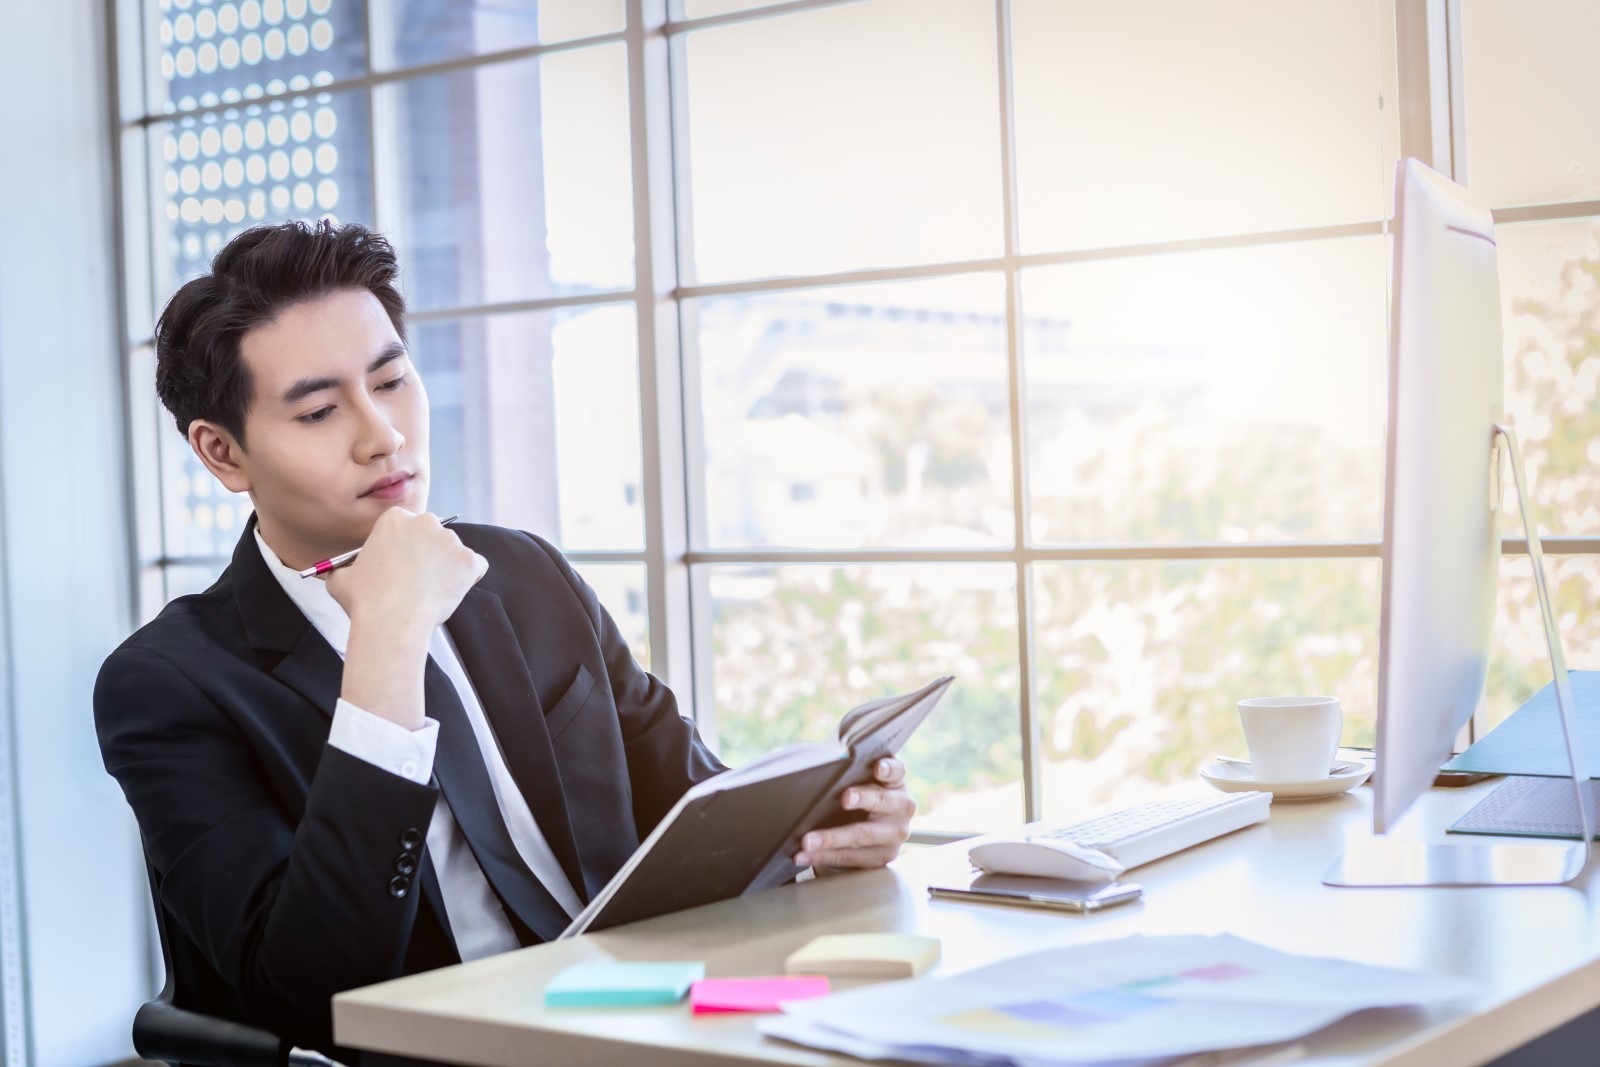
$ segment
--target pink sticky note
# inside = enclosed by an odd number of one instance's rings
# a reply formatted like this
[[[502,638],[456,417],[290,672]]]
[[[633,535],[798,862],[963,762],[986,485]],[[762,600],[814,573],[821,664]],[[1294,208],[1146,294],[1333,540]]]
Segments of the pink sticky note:
[[[780,1010],[780,1002],[825,996],[830,992],[829,979],[822,976],[778,976],[774,977],[701,979],[693,983],[690,992],[690,1000],[694,1014],[741,1012],[771,1012]]]

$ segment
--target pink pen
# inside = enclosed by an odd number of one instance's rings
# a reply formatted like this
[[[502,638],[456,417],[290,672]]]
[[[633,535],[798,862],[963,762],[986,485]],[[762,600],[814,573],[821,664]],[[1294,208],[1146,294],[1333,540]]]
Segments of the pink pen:
[[[358,548],[317,563],[311,567],[299,572],[300,577],[304,578],[315,577],[348,564],[355,559],[361,550]],[[448,525],[457,520],[459,516],[453,515],[439,521],[441,525]]]

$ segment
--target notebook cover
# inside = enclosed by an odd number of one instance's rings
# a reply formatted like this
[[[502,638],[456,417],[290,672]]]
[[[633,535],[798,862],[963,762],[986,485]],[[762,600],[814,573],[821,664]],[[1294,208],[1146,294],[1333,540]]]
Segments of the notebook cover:
[[[1553,682],[1541,689],[1498,727],[1445,765],[1445,770],[1546,777],[1569,777],[1570,771]],[[1582,753],[1590,778],[1600,778],[1600,671],[1571,670],[1568,676],[1574,699],[1576,725]]]
[[[929,686],[923,698],[857,741],[850,754],[850,764],[794,825],[784,843],[744,891],[752,893],[789,882],[801,872],[790,860],[800,849],[801,837],[812,830],[829,828],[863,820],[869,817],[868,812],[842,809],[839,798],[849,786],[870,784],[875,781],[874,766],[878,759],[897,754],[906,741],[942,698],[954,678],[945,676]]]
[[[809,809],[850,764],[843,754],[836,760],[775,778],[714,792],[685,808],[584,932],[592,932],[739,896],[768,864],[777,842],[785,842],[799,814]]]
[[[697,962],[642,963],[610,963],[577,965],[560,972],[546,986],[544,999],[547,1007],[601,1007],[676,1004],[704,973],[704,964]]]

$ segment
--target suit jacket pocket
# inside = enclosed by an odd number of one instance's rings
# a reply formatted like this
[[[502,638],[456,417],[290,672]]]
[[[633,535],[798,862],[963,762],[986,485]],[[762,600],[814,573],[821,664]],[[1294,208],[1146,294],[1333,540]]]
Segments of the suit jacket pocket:
[[[546,712],[546,728],[553,742],[577,717],[594,692],[594,678],[580,662],[572,682],[563,696]]]

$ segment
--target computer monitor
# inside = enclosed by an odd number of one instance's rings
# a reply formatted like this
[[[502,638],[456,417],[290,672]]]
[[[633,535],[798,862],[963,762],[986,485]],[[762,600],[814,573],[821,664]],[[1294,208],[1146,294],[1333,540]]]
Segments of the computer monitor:
[[[1548,602],[1536,528],[1531,525],[1515,439],[1503,425],[1503,351],[1496,247],[1492,217],[1457,184],[1414,159],[1402,159],[1396,170],[1388,428],[1376,760],[1374,778],[1374,832],[1387,833],[1451,758],[1458,733],[1471,719],[1484,693],[1497,593],[1502,460],[1511,459],[1542,607],[1563,718],[1574,753],[1570,692]],[[1587,858],[1587,844],[1417,845],[1378,839],[1358,844],[1324,879],[1335,885],[1556,884],[1577,876]]]

